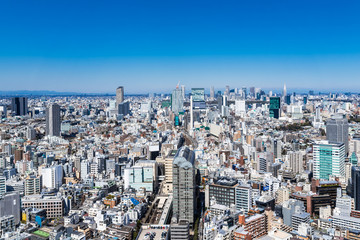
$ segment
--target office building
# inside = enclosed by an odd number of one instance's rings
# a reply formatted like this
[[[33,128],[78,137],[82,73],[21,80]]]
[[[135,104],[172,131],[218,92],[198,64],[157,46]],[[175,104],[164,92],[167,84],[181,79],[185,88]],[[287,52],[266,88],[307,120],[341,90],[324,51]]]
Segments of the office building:
[[[120,106],[118,105],[124,102],[124,88],[123,86],[119,86],[116,90],[116,107]]]
[[[360,156],[360,140],[359,138],[356,138],[352,139],[349,143],[349,155],[355,153],[355,154],[359,160]]]
[[[28,99],[25,97],[14,97],[13,99],[12,97],[11,108],[12,114],[16,116],[22,116],[27,115],[28,111]]]
[[[354,166],[353,166],[351,170],[351,175],[352,187],[351,185],[352,190],[352,194],[354,198],[355,206],[355,210],[360,210],[360,167]]]
[[[28,208],[32,207],[33,208],[44,209],[46,210],[46,214],[48,218],[59,218],[63,216],[64,210],[64,202],[62,198],[60,197],[54,196],[34,195],[30,195],[28,196],[24,196],[22,199],[21,204],[23,208]]]
[[[281,140],[277,139],[273,139],[275,140],[272,140],[272,151],[275,159],[280,158],[281,158],[282,153],[281,150]]]
[[[244,87],[242,89],[242,98],[245,99],[247,98],[247,89],[248,88]]]
[[[240,184],[236,186],[235,191],[235,202],[236,210],[243,211],[246,215],[252,206],[252,189],[250,185],[244,184]]]
[[[246,104],[245,100],[237,99],[235,101],[235,115],[237,116],[244,117],[246,114]]]
[[[154,174],[152,166],[132,166],[134,167],[124,169],[124,186],[126,189],[130,187],[135,189],[139,191],[144,188],[147,192],[153,192],[154,188],[153,174]]]
[[[214,86],[211,86],[210,89],[210,99],[214,99],[215,97],[215,93]]]
[[[187,220],[191,226],[194,224],[194,216],[196,208],[196,200],[195,202],[196,195],[195,172],[194,162],[195,158],[195,154],[187,147],[181,147],[177,152],[174,159],[173,164],[173,214],[178,216],[178,220]]]
[[[181,90],[183,99],[185,100],[185,94],[186,96],[185,91],[185,85],[181,85]]]
[[[292,217],[295,213],[299,213],[299,214],[305,211],[304,203],[303,202],[298,200],[291,199],[282,203],[282,211],[284,224],[288,226],[293,227],[293,221]]]
[[[317,141],[313,146],[314,173],[314,178],[319,179],[328,180],[329,176],[344,177],[345,175],[345,147],[343,143],[334,143],[327,141]]]
[[[183,98],[181,89],[177,88],[174,90],[173,91],[171,99],[171,103],[172,111],[175,115],[179,115],[179,113],[183,113]]]
[[[272,118],[276,118],[277,120],[280,116],[280,97],[270,97],[269,114],[269,116]]]
[[[5,105],[0,105],[0,118],[6,118],[7,116],[7,106]]]
[[[20,200],[20,196],[18,192],[11,192],[13,193],[8,193],[2,196],[0,196],[0,218],[6,216],[14,216],[15,223],[16,225],[20,224]]]
[[[215,199],[217,204],[226,205],[224,206],[230,207],[235,204],[235,189],[238,184],[237,185],[237,180],[234,179],[220,178],[214,181],[214,183],[209,185],[209,198],[210,200]]]
[[[120,114],[124,116],[128,115],[129,113],[130,115],[130,102],[128,101],[120,103],[118,105],[118,114]]]
[[[63,167],[60,165],[55,165],[50,167],[41,169],[42,181],[42,187],[44,188],[57,189],[62,185],[63,177]]]
[[[30,140],[35,140],[36,138],[36,133],[35,129],[31,126],[28,126],[27,129],[26,133],[26,137]]]
[[[331,117],[333,118],[327,120],[326,125],[326,137],[328,141],[338,143],[343,143],[345,146],[345,154],[347,155],[349,151],[348,128],[349,130],[348,120],[342,115],[335,115]]]
[[[52,104],[47,108],[46,113],[46,134],[52,136],[60,136],[61,123],[60,110],[60,106],[57,104]]]
[[[304,223],[309,224],[310,222],[310,214],[306,212],[301,211],[299,208],[296,208],[295,212],[292,216],[292,226],[295,231],[297,231],[301,223]]]
[[[81,168],[80,173],[81,179],[86,179],[90,173],[90,162],[88,160],[84,160],[82,161],[81,162]]]

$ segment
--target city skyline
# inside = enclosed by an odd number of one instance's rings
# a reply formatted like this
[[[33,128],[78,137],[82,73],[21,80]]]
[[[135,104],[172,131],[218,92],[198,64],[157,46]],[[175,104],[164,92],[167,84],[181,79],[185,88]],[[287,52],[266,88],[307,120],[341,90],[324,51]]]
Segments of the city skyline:
[[[46,2],[39,6],[22,0],[22,4],[9,3],[3,4],[1,20],[7,23],[2,32],[5,37],[0,39],[0,44],[6,47],[0,49],[0,81],[5,84],[1,89],[6,91],[21,90],[50,90],[89,93],[110,93],[119,85],[125,86],[128,93],[171,92],[178,82],[189,87],[223,88],[225,84],[235,87],[256,86],[266,89],[281,89],[285,81],[290,89],[312,89],[318,91],[360,91],[359,80],[360,46],[359,48],[360,33],[356,30],[360,25],[360,20],[356,11],[359,2],[351,1],[347,4],[341,4],[335,1],[299,2],[278,1],[274,2],[262,1],[258,3],[233,2],[221,5],[211,1],[193,3],[187,2],[178,3],[158,2],[150,4],[146,2],[128,3],[111,2],[107,4],[99,4],[93,1],[52,3]]]

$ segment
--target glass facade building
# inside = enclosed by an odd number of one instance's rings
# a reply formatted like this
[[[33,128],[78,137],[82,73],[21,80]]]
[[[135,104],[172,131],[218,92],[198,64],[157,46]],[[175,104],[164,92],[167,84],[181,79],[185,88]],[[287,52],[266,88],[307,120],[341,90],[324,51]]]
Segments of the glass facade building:
[[[327,141],[320,141],[313,145],[314,163],[314,178],[328,180],[330,175],[334,176],[339,177],[345,176],[345,147],[343,143],[334,143]]]

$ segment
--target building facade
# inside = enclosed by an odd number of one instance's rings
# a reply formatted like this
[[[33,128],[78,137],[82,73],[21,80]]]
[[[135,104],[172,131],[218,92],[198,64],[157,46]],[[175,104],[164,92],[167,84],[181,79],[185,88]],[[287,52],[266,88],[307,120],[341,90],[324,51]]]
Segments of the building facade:
[[[313,146],[314,171],[314,178],[328,180],[329,176],[344,177],[345,175],[345,145],[342,143],[335,143],[327,141],[317,141]]]
[[[186,147],[181,147],[175,156],[173,163],[173,215],[178,216],[178,220],[188,220],[190,225],[193,225],[194,221],[194,215],[196,206],[195,201],[196,194],[195,173],[195,169],[194,165],[195,155],[193,151]]]

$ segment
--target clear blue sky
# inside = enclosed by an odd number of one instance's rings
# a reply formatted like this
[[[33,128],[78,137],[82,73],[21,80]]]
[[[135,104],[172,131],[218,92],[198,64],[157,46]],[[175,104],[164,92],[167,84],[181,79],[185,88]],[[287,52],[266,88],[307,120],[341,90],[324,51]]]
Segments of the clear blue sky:
[[[302,0],[197,1],[148,1],[93,1],[5,0],[0,3],[0,76],[1,90],[45,90],[91,92],[114,92],[117,86],[124,85],[127,93],[167,92],[174,88],[179,81],[187,87],[224,88],[225,84],[231,87],[253,86],[269,89],[281,89],[285,81],[289,89],[295,88],[360,91],[360,1]]]

